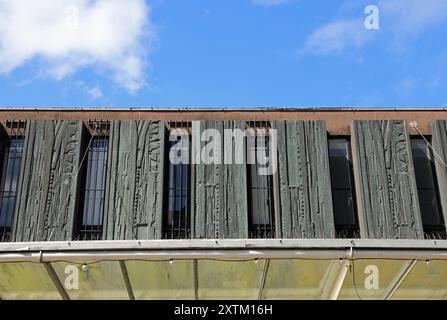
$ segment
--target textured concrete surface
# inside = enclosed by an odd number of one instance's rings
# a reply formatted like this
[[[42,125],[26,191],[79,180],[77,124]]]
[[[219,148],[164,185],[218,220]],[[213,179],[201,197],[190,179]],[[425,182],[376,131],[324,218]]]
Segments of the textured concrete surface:
[[[353,126],[353,153],[354,167],[356,178],[360,225],[362,237],[386,239],[388,238],[413,239],[423,238],[423,230],[417,192],[416,180],[414,172],[410,143],[405,122],[398,120],[390,120],[388,121],[354,121]]]

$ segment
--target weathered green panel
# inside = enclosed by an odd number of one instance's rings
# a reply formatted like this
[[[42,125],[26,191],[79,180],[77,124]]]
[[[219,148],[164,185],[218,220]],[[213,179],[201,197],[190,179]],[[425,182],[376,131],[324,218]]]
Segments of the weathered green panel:
[[[447,163],[447,121],[441,120],[432,122],[431,126],[432,138],[432,143],[437,160],[435,161],[435,165],[440,199],[442,211],[445,223],[447,220],[447,169],[445,164]]]
[[[356,182],[358,186],[357,197],[359,206],[360,226],[362,237],[371,238],[397,238],[401,239],[412,238],[416,239],[423,238],[423,230],[417,193],[417,189],[409,138],[404,121],[396,120],[382,121],[353,121],[353,149],[354,167],[356,171]]]
[[[195,165],[195,208],[194,225],[193,229],[195,238],[248,238],[247,194],[246,177],[246,168],[245,164],[224,164],[224,154],[221,155],[222,164],[206,164],[202,163]],[[245,130],[245,121],[200,121],[200,135],[206,129],[215,129],[219,131],[220,135],[220,145],[224,147],[224,129],[236,129]],[[200,142],[201,150],[208,142]],[[231,148],[235,154],[234,142]]]
[[[282,238],[335,238],[335,229],[333,213],[326,128],[323,121],[274,121],[274,127],[277,131],[278,139],[278,168],[280,213],[281,223],[280,221],[281,234]]]
[[[16,201],[15,218],[13,233],[14,241],[55,241],[72,240],[75,215],[77,211],[77,201],[79,194],[79,177],[78,173],[81,160],[81,146],[84,127],[82,121],[43,121],[29,120],[27,124],[22,160],[21,170]]]
[[[104,238],[108,240],[161,239],[162,218],[163,174],[163,161],[164,147],[165,125],[163,121],[136,121],[112,121],[110,130],[109,147],[108,172],[106,186],[106,197]]]

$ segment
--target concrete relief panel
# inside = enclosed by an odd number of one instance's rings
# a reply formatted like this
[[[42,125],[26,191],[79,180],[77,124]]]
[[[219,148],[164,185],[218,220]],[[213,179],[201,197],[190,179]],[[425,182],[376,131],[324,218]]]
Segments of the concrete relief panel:
[[[326,128],[323,121],[274,121],[274,128],[278,130],[278,158],[279,200],[281,237],[286,238],[335,238],[335,230],[333,213]]]
[[[201,163],[195,165],[195,177],[194,188],[195,200],[193,232],[194,238],[248,238],[247,193],[246,168],[245,162],[241,164],[237,164],[234,156],[231,164],[224,164],[225,152],[231,152],[235,156],[235,139],[230,143],[225,144],[224,129],[245,131],[245,121],[201,121],[195,123],[200,125],[200,135],[192,136],[197,142],[197,152],[211,156],[213,152],[204,146],[214,144],[221,153],[216,163]],[[212,130],[205,132],[208,128]]]
[[[163,121],[112,121],[110,130],[109,145],[108,173],[106,187],[104,240],[157,239],[161,239],[163,200],[163,167],[164,147],[165,125]]]
[[[442,120],[432,122],[431,126],[432,138],[432,144],[434,149],[436,161],[435,162],[436,173],[439,191],[439,194],[444,222],[447,221],[447,170],[446,166],[447,162],[447,121]]]
[[[382,121],[353,121],[353,159],[356,178],[360,228],[362,237],[382,239],[390,238],[407,239],[423,239],[423,230],[419,206],[416,181],[409,138],[404,121],[396,120],[386,120]]]
[[[43,121],[29,120],[27,124],[22,161],[21,174],[19,181],[15,214],[15,224],[13,230],[13,237],[15,241],[55,241],[72,240],[74,220],[77,209],[77,201],[79,194],[79,177],[78,173],[81,160],[81,147],[84,128],[82,121],[55,121],[47,120]]]

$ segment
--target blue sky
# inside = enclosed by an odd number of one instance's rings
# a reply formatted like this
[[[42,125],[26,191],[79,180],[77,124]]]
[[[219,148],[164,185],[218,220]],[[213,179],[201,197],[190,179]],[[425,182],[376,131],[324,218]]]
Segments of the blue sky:
[[[386,107],[447,106],[447,0],[241,0],[235,1],[213,0],[95,0],[0,0],[0,106],[52,107],[262,107],[266,106],[277,107]],[[363,22],[369,15],[364,12],[367,5],[374,5],[378,10],[379,30],[366,30]]]

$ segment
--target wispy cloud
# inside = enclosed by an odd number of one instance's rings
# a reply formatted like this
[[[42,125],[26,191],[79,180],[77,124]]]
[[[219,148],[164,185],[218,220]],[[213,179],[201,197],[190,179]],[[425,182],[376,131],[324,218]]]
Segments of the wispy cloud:
[[[348,49],[358,48],[373,40],[375,35],[373,32],[369,31],[364,28],[362,19],[351,19],[347,20],[341,20],[329,23],[317,29],[309,35],[306,41],[304,49],[300,50],[300,53],[310,53],[321,54],[338,53]]]
[[[403,43],[408,39],[421,33],[431,27],[447,22],[447,0],[381,0],[378,4],[381,29],[385,34],[390,35],[393,39],[392,46]],[[337,53],[355,48],[362,48],[378,37],[379,32],[365,29],[363,23],[366,16],[363,11],[365,2],[345,1],[340,8],[348,9],[340,11],[357,12],[356,17],[341,17],[336,20],[321,26],[312,32],[307,38],[304,47],[300,52],[323,54],[330,54]]]
[[[76,85],[80,90],[86,94],[93,100],[95,100],[103,97],[104,96],[102,91],[99,85],[91,86],[88,85],[84,82],[82,81],[78,81],[77,80]]]
[[[418,34],[433,26],[445,21],[447,17],[447,0],[442,0],[383,0],[379,2],[379,7],[383,18],[390,22],[393,28],[393,32],[397,35],[405,36]]]
[[[131,92],[136,92],[145,85],[145,69],[148,65],[147,56],[155,35],[154,29],[150,22],[150,7],[142,0],[57,0],[0,0],[0,74],[8,74],[33,59],[38,59],[41,74],[61,79],[87,67],[93,67],[101,73],[106,74],[110,73],[114,81]],[[99,97],[103,93],[92,91],[91,96]]]
[[[288,0],[252,0],[252,2],[256,5],[265,6],[263,7],[268,7],[280,5],[288,2]]]

